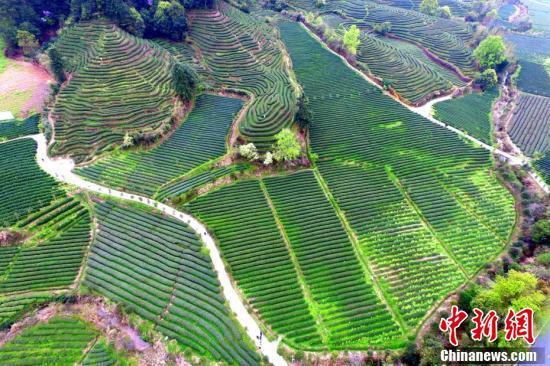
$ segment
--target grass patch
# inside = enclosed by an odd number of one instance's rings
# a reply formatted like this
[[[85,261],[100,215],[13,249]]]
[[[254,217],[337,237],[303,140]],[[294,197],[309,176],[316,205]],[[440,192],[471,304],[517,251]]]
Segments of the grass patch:
[[[25,104],[32,96],[32,90],[21,90],[16,92],[0,95],[0,105],[2,110],[10,111],[15,117],[19,117],[22,109]]]

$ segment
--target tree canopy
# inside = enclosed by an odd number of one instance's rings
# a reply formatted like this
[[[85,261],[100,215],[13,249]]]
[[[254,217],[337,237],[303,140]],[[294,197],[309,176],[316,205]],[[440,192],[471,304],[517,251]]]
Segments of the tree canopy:
[[[550,219],[542,219],[537,221],[533,227],[531,237],[533,242],[537,244],[546,245],[550,245]]]
[[[422,0],[422,1],[419,7],[420,12],[430,15],[436,15],[438,11],[439,7],[439,5],[438,0]]]
[[[310,127],[312,119],[312,115],[311,111],[309,107],[309,100],[306,96],[302,94],[298,99],[297,105],[298,109],[294,119],[295,121],[301,129],[306,129]]]
[[[360,37],[360,31],[358,27],[354,24],[346,31],[344,35],[343,40],[344,45],[351,54],[355,55],[357,52],[357,48],[360,44],[359,35]]]
[[[278,161],[288,161],[293,160],[299,157],[301,152],[301,148],[299,143],[296,137],[292,131],[288,128],[282,130],[275,136],[276,140],[273,157]]]
[[[506,50],[504,42],[501,36],[491,35],[484,39],[474,51],[474,56],[478,61],[481,67],[488,69],[493,69],[499,65],[506,61],[505,50]]]
[[[511,308],[517,311],[527,307],[532,308],[535,312],[539,311],[545,299],[544,295],[541,291],[537,290],[537,279],[533,274],[519,272],[511,269],[507,277],[497,275],[495,284],[490,289],[481,290],[473,300],[473,305],[482,309],[487,310],[494,309],[499,315],[504,316],[508,311]]]
[[[188,66],[180,63],[176,63],[172,70],[172,77],[175,90],[178,95],[184,101],[192,99],[195,93],[198,83],[198,78],[194,70]]]

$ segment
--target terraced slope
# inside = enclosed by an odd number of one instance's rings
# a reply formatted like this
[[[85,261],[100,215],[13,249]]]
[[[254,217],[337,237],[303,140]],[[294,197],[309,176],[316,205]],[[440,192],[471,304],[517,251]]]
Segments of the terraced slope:
[[[396,337],[394,345],[400,342],[400,331],[388,311],[376,294],[367,274],[354,254],[354,250],[340,221],[324,195],[311,172],[304,172],[285,177],[268,178],[262,181],[252,180],[239,182],[212,192],[189,203],[186,207],[207,224],[219,241],[220,248],[232,274],[248,300],[259,312],[260,316],[274,332],[284,336],[285,342],[299,349],[319,350],[326,349],[333,350],[391,345],[384,340],[389,336]]]
[[[188,207],[201,220],[208,224],[218,241],[228,267],[248,301],[258,309],[261,317],[273,331],[285,336],[286,341],[299,347],[314,348],[321,346],[321,340],[315,325],[315,321],[304,299],[297,272],[292,263],[291,257],[258,181],[241,181],[229,187],[218,190],[192,201]]]
[[[400,330],[388,311],[375,292],[370,276],[362,266],[356,255],[345,230],[336,213],[319,186],[312,172],[303,172],[284,177],[266,178],[265,182],[267,190],[288,237],[293,250],[303,271],[305,280],[310,286],[312,297],[319,307],[319,312],[328,331],[329,349],[364,348],[368,346],[390,344],[389,339],[397,340],[400,335]]]
[[[192,42],[195,53],[200,55],[200,63],[205,69],[206,81],[218,88],[235,88],[253,95],[253,100],[239,127],[240,134],[261,148],[270,149],[275,133],[291,124],[296,102],[296,97],[288,75],[276,32],[271,26],[220,1],[218,5],[219,10],[211,11],[198,10],[190,12],[190,29],[189,38]]]
[[[2,183],[0,186],[0,227],[8,227],[16,222],[25,215],[46,206],[56,197],[64,195],[64,193],[53,179],[40,169],[35,161],[36,143],[30,139],[24,139],[0,144],[0,180]]]
[[[75,364],[81,360],[84,354],[84,350],[96,336],[96,332],[87,324],[81,320],[74,318],[53,317],[47,323],[40,323],[25,330],[15,338],[0,348],[0,364],[17,366],[20,365],[71,365]]]
[[[550,74],[542,62],[535,62],[528,60],[520,60],[519,62],[521,69],[517,82],[518,88],[524,92],[543,96],[550,97]]]
[[[154,323],[157,329],[165,335],[178,341],[181,346],[214,361],[223,361],[233,365],[259,365],[259,358],[246,341],[225,305],[218,280],[208,257],[204,252],[200,240],[190,228],[173,219],[132,207],[122,206],[109,201],[95,205],[99,227],[88,263],[84,282],[89,288],[122,304],[129,310]]]
[[[83,366],[113,366],[117,364],[116,360],[110,352],[106,345],[102,342],[97,342],[88,352],[84,359],[82,363]]]
[[[375,274],[386,290],[392,302],[397,304],[397,308],[407,325],[413,329],[435,303],[465,280],[465,275],[443,245],[424,222],[400,187],[393,182],[391,172],[381,167],[364,167],[359,165],[343,164],[332,161],[324,161],[319,164],[319,169],[333,195],[355,231]]]
[[[466,23],[429,16],[415,11],[379,4],[366,0],[338,0],[329,3],[328,8],[332,10],[341,10],[347,16],[355,20],[360,25],[371,26],[388,21],[392,24],[391,33],[402,39],[419,45],[429,50],[443,60],[457,67],[466,75],[472,74],[474,70],[474,63],[471,48],[467,45],[472,39],[473,33],[471,28]]]
[[[0,294],[24,291],[49,290],[69,287],[73,283],[83,262],[84,254],[90,240],[90,217],[85,209],[80,216],[64,223],[64,227],[59,235],[33,246],[28,245],[9,247],[0,247],[0,257],[2,257],[0,268]]]
[[[46,292],[35,292],[30,294],[26,293],[18,295],[3,297],[0,300],[0,328],[5,329],[15,322],[21,315],[34,308],[53,299],[53,295]],[[2,266],[6,263],[0,260],[0,266]],[[4,270],[0,268],[0,272]],[[10,258],[9,254],[7,258]]]
[[[450,6],[453,16],[463,16],[472,8],[472,4],[470,2],[458,0],[442,0],[438,2],[440,6]],[[419,11],[421,0],[376,0],[376,2],[409,10]]]
[[[465,132],[474,137],[490,145],[492,144],[492,120],[491,113],[493,104],[499,95],[498,89],[493,89],[480,94],[470,94],[435,104],[434,107],[435,112],[434,117],[439,120]]]
[[[93,154],[99,153],[121,143],[126,132],[139,133],[154,131],[160,132],[170,121],[174,110],[175,94],[172,88],[171,77],[171,69],[173,61],[168,52],[152,43],[132,36],[104,20],[79,23],[65,31],[55,45],[72,69],[73,73],[68,83],[61,89],[51,115],[55,121],[55,143],[51,151],[57,155],[69,154],[78,162],[86,161]]]
[[[165,141],[157,147],[144,151],[121,152],[115,155],[101,160],[87,167],[77,170],[77,173],[88,179],[100,182],[110,187],[128,190],[149,195],[153,195],[161,186],[187,173],[200,165],[224,155],[226,151],[226,136],[237,112],[241,109],[242,103],[239,99],[223,97],[209,94],[204,94],[197,97],[194,108],[182,125]]]
[[[457,74],[433,61],[416,45],[403,41],[379,36],[369,30],[363,29],[360,39],[360,43],[356,57],[357,65],[363,70],[379,79],[397,93],[401,99],[416,105],[421,104],[434,94],[451,90],[453,86],[462,87],[466,83],[460,79]],[[322,19],[323,25],[332,29],[342,36],[345,29],[358,22],[351,20],[346,20],[334,14],[326,14],[316,19]]]
[[[535,167],[543,176],[546,181],[550,183],[550,98],[525,93],[521,93],[518,100],[518,104],[515,110],[509,127],[508,132],[514,143],[519,146],[526,155],[538,158],[534,163]]]
[[[8,140],[19,137],[23,136],[36,134],[39,132],[38,125],[39,115],[34,115],[30,117],[23,120],[0,121],[0,141],[4,140]]]

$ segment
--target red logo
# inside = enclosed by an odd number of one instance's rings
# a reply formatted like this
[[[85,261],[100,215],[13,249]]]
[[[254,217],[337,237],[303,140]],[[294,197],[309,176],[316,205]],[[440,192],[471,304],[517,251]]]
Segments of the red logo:
[[[510,341],[515,340],[519,338],[523,338],[527,343],[532,344],[534,343],[535,339],[534,335],[533,320],[534,313],[532,309],[527,308],[517,312],[510,308],[505,319],[505,337],[506,341]]]
[[[464,311],[458,309],[457,305],[453,305],[451,309],[451,316],[446,319],[442,318],[439,324],[439,329],[443,332],[449,331],[449,339],[450,343],[454,346],[458,346],[457,332],[457,328],[459,328],[462,323],[468,318],[468,314]]]
[[[475,323],[475,327],[471,331],[471,336],[472,340],[478,341],[482,341],[482,337],[487,337],[490,343],[494,342],[497,338],[498,328],[498,322],[499,318],[494,310],[489,311],[485,317],[483,311],[475,307],[473,310],[475,314],[471,321]]]

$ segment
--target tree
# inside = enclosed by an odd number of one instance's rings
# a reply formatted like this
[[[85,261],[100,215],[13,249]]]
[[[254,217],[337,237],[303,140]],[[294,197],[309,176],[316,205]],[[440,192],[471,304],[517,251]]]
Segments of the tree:
[[[185,15],[185,9],[181,4],[174,0],[170,1],[160,1],[153,17],[154,29],[157,34],[167,37],[175,41],[183,41],[187,29],[187,25]]]
[[[272,164],[273,162],[273,155],[272,153],[268,151],[265,155],[264,159],[263,164],[267,166]]]
[[[450,19],[452,16],[452,12],[450,7],[448,6],[443,6],[438,9],[438,13],[439,17],[446,19]]]
[[[497,84],[498,80],[497,75],[494,69],[488,69],[486,70],[485,70],[477,76],[475,80],[475,84],[479,86],[480,88],[484,90],[493,86]]]
[[[64,69],[65,69],[64,62],[60,54],[56,49],[52,47],[48,51],[48,55],[50,59],[50,67],[58,83],[61,84],[66,80]]]
[[[391,30],[392,25],[391,22],[387,21],[384,22],[375,24],[373,27],[374,32],[381,35],[384,35],[390,32]]]
[[[519,272],[514,270],[510,270],[507,277],[497,275],[495,284],[491,288],[482,290],[479,292],[472,302],[473,305],[484,310],[495,310],[499,315],[503,316],[507,313],[509,308],[516,310],[520,310],[525,307],[531,307],[535,312],[539,311],[545,299],[544,295],[541,291],[537,290],[537,279],[533,274]]]
[[[127,131],[124,137],[122,147],[124,148],[128,148],[134,145],[134,139]]]
[[[436,15],[439,8],[439,5],[438,0],[422,0],[422,1],[419,8],[420,12],[430,15]]]
[[[357,52],[357,47],[359,46],[360,42],[359,38],[360,34],[360,30],[359,29],[356,25],[352,25],[345,33],[343,38],[343,42],[345,46],[351,54],[355,55]]]
[[[198,84],[198,79],[196,73],[188,65],[177,63],[172,67],[172,77],[174,88],[178,96],[185,101],[190,100],[194,97],[195,90]]]
[[[22,49],[24,55],[30,57],[34,56],[39,47],[39,44],[34,34],[24,30],[17,30],[16,38],[18,47]]]
[[[310,127],[312,119],[312,114],[309,105],[309,100],[306,96],[302,94],[298,99],[297,106],[298,106],[298,110],[296,114],[294,119],[300,128],[304,130]]]
[[[531,238],[534,243],[544,245],[550,245],[550,219],[541,219],[533,225],[532,231]]]
[[[249,144],[240,145],[239,148],[239,154],[245,158],[251,161],[256,161],[259,157],[256,146],[252,143],[247,143]]]
[[[491,35],[484,39],[474,51],[474,56],[478,61],[481,67],[485,69],[493,69],[501,64],[506,61],[505,51],[506,51],[505,45],[503,40],[501,36]]]
[[[286,161],[293,160],[299,157],[301,152],[301,148],[299,143],[295,135],[290,129],[287,128],[282,130],[275,136],[276,142],[274,148],[274,158],[278,161]]]

